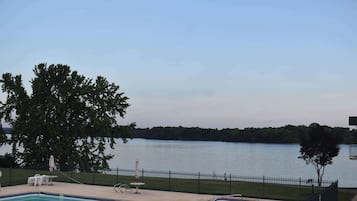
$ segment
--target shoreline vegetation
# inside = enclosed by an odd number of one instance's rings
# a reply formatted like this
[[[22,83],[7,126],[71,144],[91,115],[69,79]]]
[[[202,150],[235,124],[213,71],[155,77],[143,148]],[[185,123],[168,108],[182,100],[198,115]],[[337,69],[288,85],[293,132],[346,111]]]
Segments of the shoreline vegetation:
[[[251,128],[238,129],[240,128],[231,128],[217,129],[193,127],[164,127],[140,128],[130,128],[131,138],[153,139],[158,140],[165,140],[210,141],[235,142],[256,143],[266,143],[289,144],[293,144],[300,143],[300,137],[308,133],[308,126],[301,125],[299,126],[288,125],[281,127]],[[349,128],[339,127],[331,127],[325,126],[337,135],[341,135],[343,138],[343,144],[350,144],[357,143],[357,130],[350,130]],[[11,128],[2,128],[6,133],[11,134],[12,130]],[[122,137],[119,132],[118,137]]]
[[[166,140],[180,140],[203,141],[211,141],[234,142],[257,143],[267,143],[290,144],[300,143],[300,137],[307,134],[308,130],[308,126],[299,126],[287,125],[287,126],[272,128],[274,127],[260,128],[250,128],[240,129],[236,128],[232,129],[211,129],[195,127],[164,127],[142,128],[137,128],[132,131],[132,137],[135,138]],[[343,144],[350,144],[357,143],[357,131],[341,127],[326,127],[332,130],[332,132],[343,137]]]

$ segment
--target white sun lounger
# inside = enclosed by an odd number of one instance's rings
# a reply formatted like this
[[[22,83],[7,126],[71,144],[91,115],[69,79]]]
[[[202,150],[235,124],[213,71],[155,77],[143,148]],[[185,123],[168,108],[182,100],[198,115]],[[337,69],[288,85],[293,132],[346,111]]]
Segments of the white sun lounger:
[[[52,176],[36,174],[37,175],[31,176],[33,177],[28,177],[28,185],[38,186],[43,185],[51,185],[52,183],[53,178],[55,178],[58,176]]]
[[[33,175],[35,176],[29,177],[28,178],[28,185],[31,185],[38,186],[43,184],[43,176],[42,176],[38,174]]]

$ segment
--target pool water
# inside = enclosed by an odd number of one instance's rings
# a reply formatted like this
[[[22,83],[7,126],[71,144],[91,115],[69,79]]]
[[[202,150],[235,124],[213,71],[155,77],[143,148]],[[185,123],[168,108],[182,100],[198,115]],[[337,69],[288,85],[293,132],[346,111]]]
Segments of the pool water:
[[[88,199],[78,198],[62,196],[49,195],[45,194],[28,194],[24,195],[14,196],[4,198],[0,198],[1,201],[97,201],[99,200]]]

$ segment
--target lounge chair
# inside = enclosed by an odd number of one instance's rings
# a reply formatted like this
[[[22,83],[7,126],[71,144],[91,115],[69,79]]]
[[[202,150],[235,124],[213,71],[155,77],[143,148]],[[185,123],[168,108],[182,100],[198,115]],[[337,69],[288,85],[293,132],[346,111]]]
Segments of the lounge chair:
[[[48,180],[50,180],[49,176],[45,175],[35,174],[34,176],[30,177],[28,177],[28,185],[40,186],[41,185],[47,185],[51,182]]]
[[[123,189],[125,189],[125,191],[131,190],[129,185],[120,183],[118,183],[114,185],[114,189],[117,193],[118,192],[124,193]]]
[[[35,185],[33,186],[42,185],[43,181],[43,177],[39,174],[35,174],[34,176],[30,177],[28,177],[28,182],[26,182],[30,185]]]

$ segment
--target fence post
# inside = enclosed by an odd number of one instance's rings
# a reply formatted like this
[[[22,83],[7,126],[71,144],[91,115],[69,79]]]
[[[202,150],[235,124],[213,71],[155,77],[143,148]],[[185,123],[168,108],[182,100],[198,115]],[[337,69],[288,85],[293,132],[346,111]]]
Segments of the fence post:
[[[142,169],[142,182],[144,182],[144,169]]]
[[[120,183],[119,182],[118,174],[119,170],[117,167],[116,172],[116,184]]]
[[[263,176],[263,198],[265,195],[265,176]]]
[[[171,191],[171,171],[169,169],[169,191]]]
[[[299,179],[299,200],[301,200],[301,176]]]
[[[337,200],[338,200],[338,181],[337,179],[333,186],[334,188],[334,199]]]
[[[232,193],[232,183],[231,174],[230,172],[229,179],[230,177],[229,182],[230,180],[229,185],[229,191],[231,195]]]
[[[70,183],[73,183],[73,169],[70,173]]]
[[[198,193],[200,193],[200,172],[198,172]]]
[[[11,186],[12,182],[12,167],[10,167],[9,172],[9,186]]]
[[[93,170],[92,177],[92,184],[95,184],[95,172]]]

